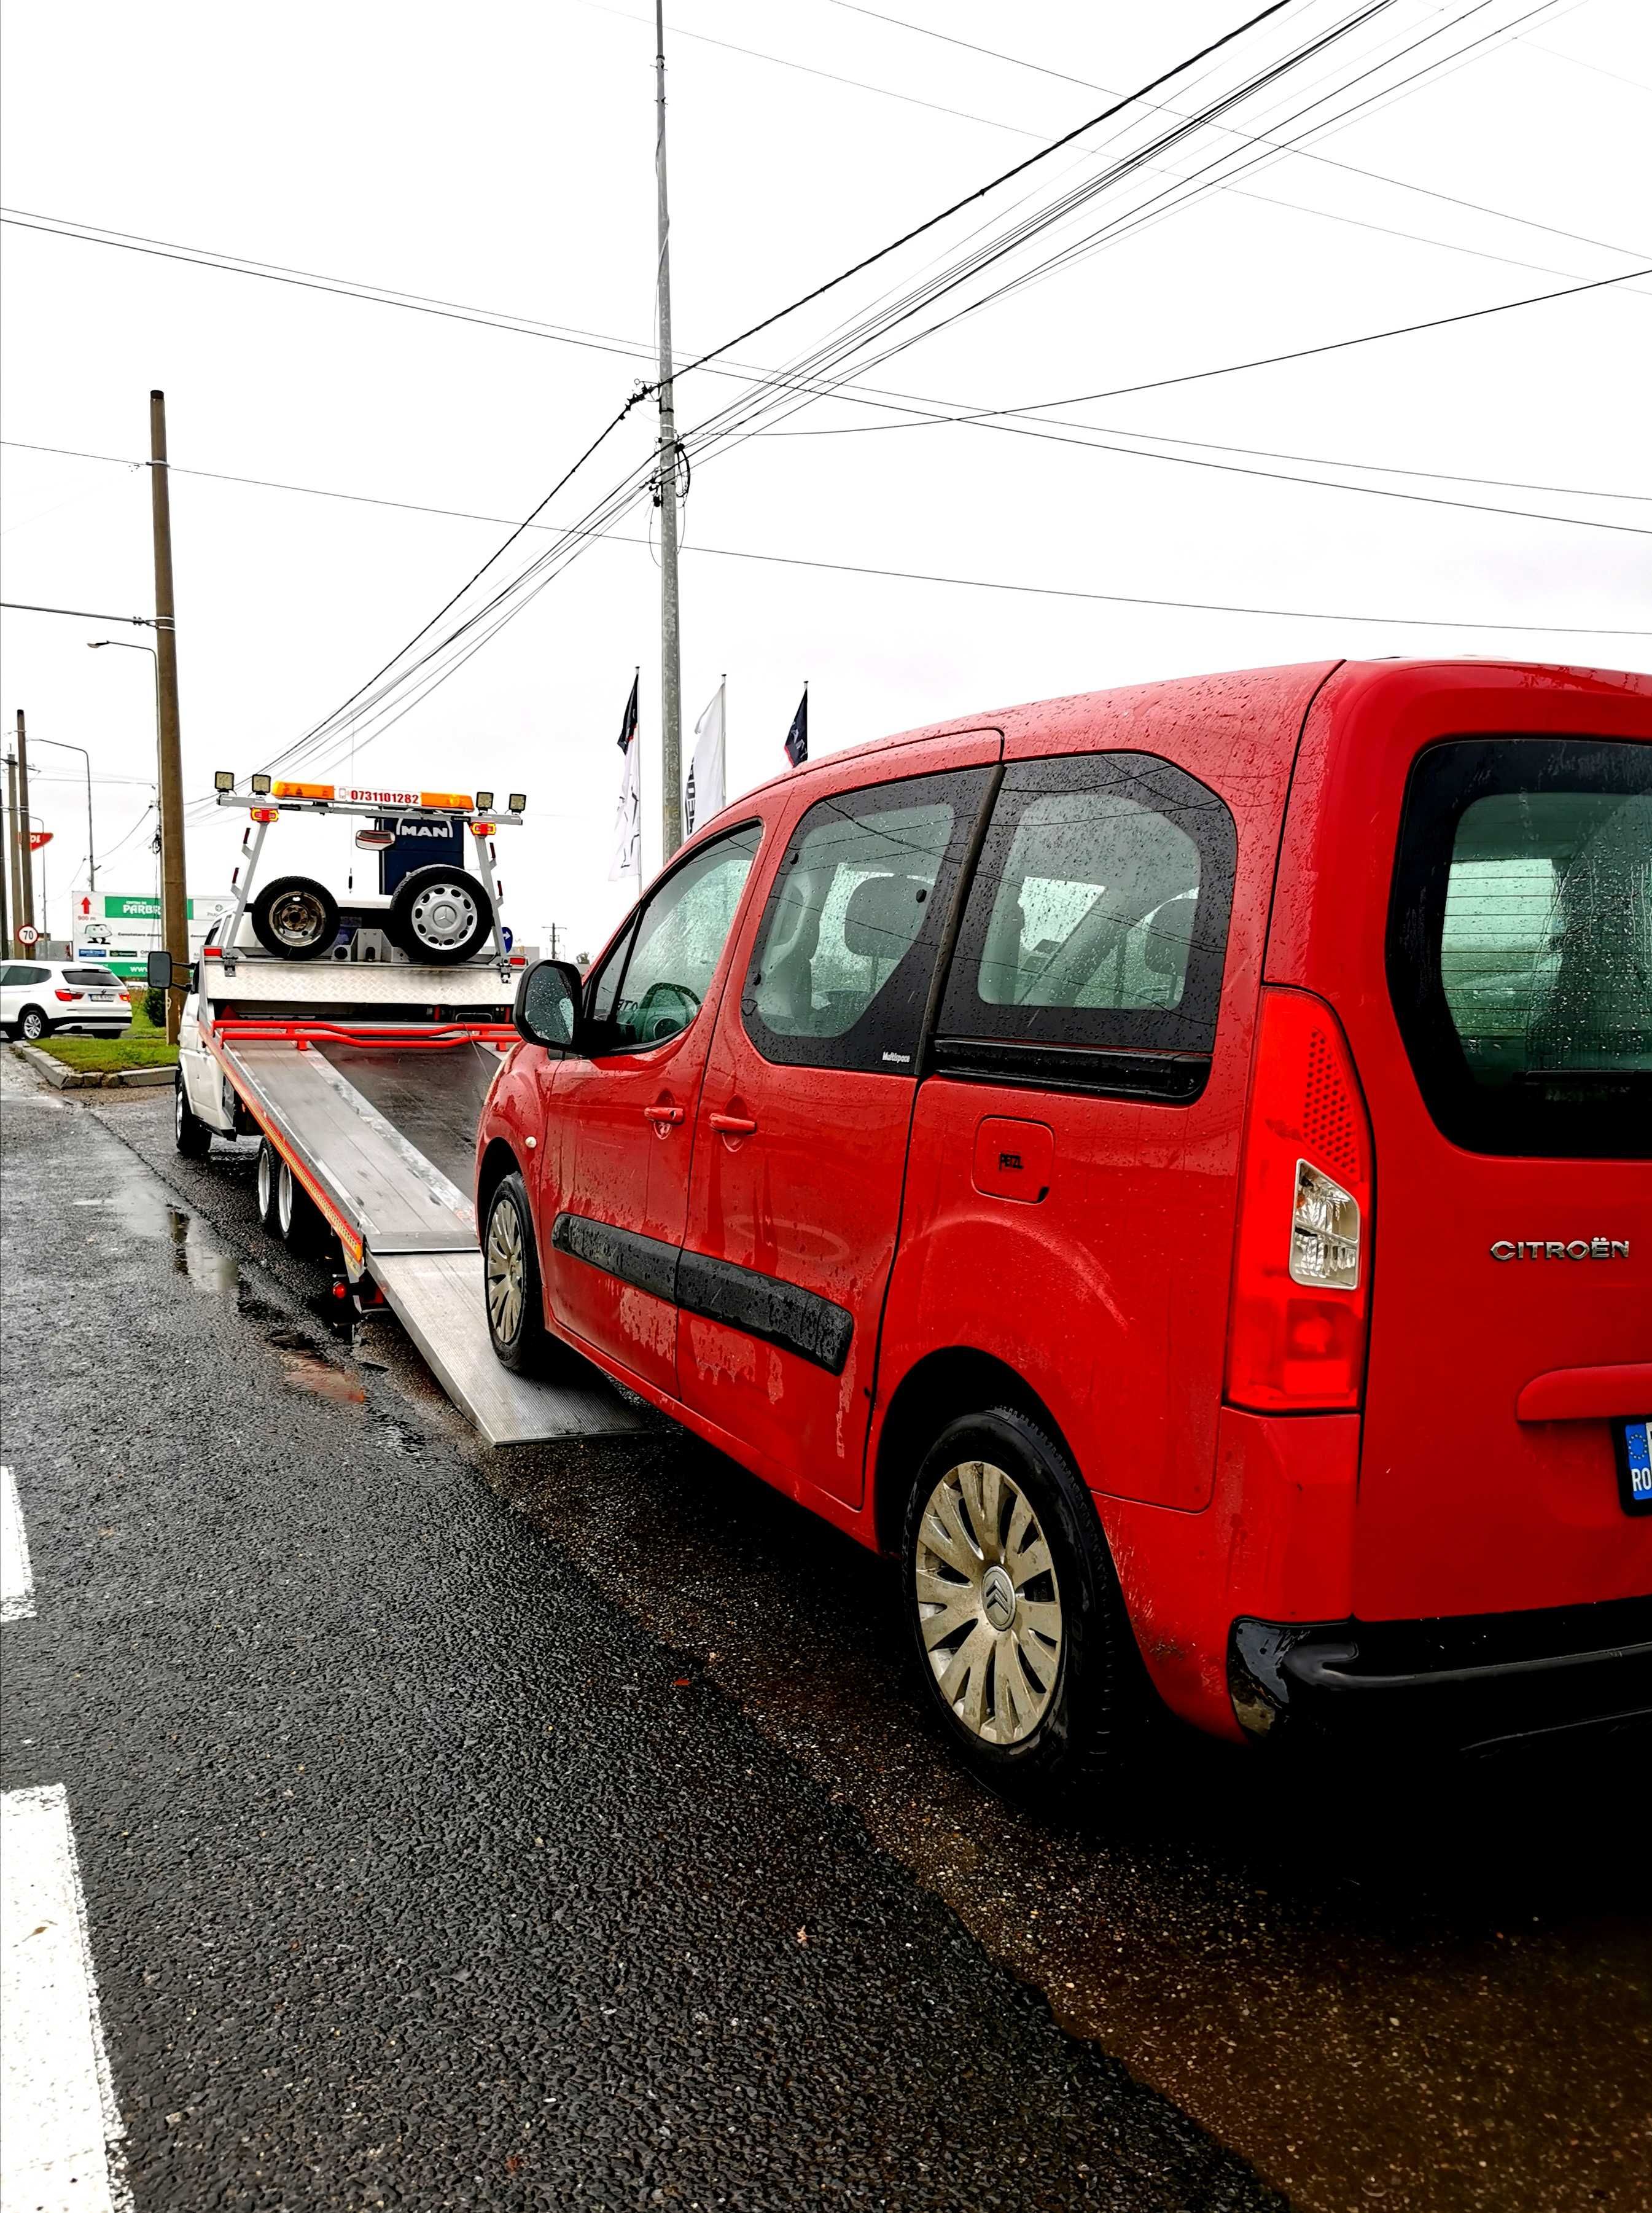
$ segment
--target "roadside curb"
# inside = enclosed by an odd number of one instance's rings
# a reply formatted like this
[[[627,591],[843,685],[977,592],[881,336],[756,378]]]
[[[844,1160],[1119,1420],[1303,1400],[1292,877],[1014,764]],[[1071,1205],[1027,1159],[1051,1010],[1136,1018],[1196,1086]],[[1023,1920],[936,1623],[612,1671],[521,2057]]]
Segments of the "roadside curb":
[[[168,1065],[107,1071],[76,1070],[67,1066],[31,1045],[17,1043],[10,1049],[56,1088],[149,1088],[171,1085],[175,1078],[175,1070]]]

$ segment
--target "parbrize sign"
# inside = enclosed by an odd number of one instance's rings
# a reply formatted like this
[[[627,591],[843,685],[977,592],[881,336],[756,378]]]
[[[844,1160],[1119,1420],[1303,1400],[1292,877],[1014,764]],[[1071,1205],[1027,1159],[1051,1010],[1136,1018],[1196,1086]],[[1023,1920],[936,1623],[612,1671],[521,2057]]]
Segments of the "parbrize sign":
[[[106,919],[132,921],[148,920],[160,922],[163,918],[162,902],[155,896],[106,894],[102,899],[102,910]],[[228,895],[211,898],[191,899],[186,903],[188,920],[211,921],[231,911],[234,903]],[[82,897],[79,911],[83,919],[90,912],[90,903]]]

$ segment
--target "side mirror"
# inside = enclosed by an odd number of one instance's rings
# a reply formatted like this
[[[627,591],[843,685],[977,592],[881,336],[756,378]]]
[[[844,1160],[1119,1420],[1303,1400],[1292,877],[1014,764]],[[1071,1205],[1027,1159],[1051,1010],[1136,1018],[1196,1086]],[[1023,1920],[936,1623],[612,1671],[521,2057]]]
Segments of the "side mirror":
[[[521,1037],[562,1056],[582,1051],[582,981],[577,968],[569,962],[545,959],[527,969],[518,987],[513,1011],[513,1022]]]
[[[169,989],[174,983],[174,962],[170,950],[162,949],[149,951],[146,957],[146,984],[149,989]]]

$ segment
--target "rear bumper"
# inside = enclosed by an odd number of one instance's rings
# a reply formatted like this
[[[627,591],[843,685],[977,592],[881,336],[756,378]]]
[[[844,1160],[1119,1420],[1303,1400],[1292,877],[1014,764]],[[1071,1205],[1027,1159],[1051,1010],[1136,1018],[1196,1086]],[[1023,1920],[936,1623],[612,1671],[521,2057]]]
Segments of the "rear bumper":
[[[1242,1617],[1231,1626],[1228,1684],[1235,1716],[1248,1736],[1268,1739],[1308,1735],[1354,1739],[1387,1736],[1472,1750],[1572,1729],[1652,1721],[1652,1595],[1564,1608],[1411,1621],[1277,1624]]]

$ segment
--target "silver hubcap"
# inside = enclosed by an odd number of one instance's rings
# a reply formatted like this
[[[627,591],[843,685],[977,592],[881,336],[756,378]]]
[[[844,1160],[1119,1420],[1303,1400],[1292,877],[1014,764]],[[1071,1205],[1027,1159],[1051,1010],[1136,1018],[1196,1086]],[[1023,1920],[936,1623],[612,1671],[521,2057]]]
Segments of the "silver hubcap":
[[[41,1017],[32,1012],[24,1017],[21,1024],[22,1033],[26,1039],[37,1039],[42,1034],[44,1025]]]
[[[489,1221],[485,1256],[485,1288],[490,1320],[497,1340],[508,1344],[515,1338],[525,1299],[526,1275],[521,1226],[515,1205],[506,1199],[495,1207]]]
[[[1009,1475],[991,1463],[976,1460],[955,1465],[939,1479],[924,1509],[917,1545],[914,1581],[923,1641],[941,1696],[965,1726],[986,1743],[1008,1746],[1027,1739],[1045,1716],[1058,1683],[1064,1638],[1061,1598],[1048,1546],[1030,1503]]]
[[[185,1101],[181,1082],[174,1088],[174,1119],[176,1131],[181,1134],[185,1125]]]
[[[320,903],[308,893],[290,893],[272,905],[268,918],[272,933],[284,944],[302,948],[314,943],[321,933],[325,916]]]
[[[276,1189],[276,1208],[278,1228],[283,1238],[291,1233],[294,1209],[294,1184],[290,1168],[283,1161],[277,1174]]]
[[[457,884],[433,885],[415,899],[411,911],[411,926],[421,942],[444,948],[463,942],[475,928],[479,912],[475,901],[465,887]]]
[[[259,1215],[266,1222],[270,1216],[273,1189],[272,1153],[267,1143],[260,1147],[256,1168],[257,1205]]]

